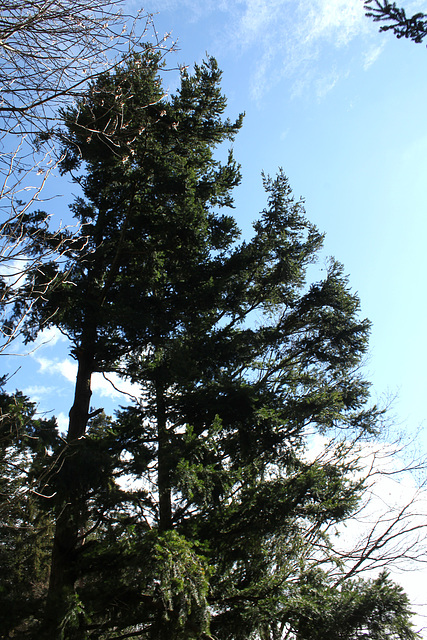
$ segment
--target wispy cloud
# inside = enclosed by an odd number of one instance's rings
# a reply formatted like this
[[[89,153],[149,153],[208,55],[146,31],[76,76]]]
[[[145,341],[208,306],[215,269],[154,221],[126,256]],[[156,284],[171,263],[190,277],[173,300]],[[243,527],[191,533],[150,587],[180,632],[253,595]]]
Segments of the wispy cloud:
[[[321,76],[317,79],[315,84],[316,90],[316,98],[320,99],[324,98],[335,86],[342,78],[348,75],[348,73],[339,73],[336,69],[332,69],[330,72]]]
[[[123,399],[124,395],[138,398],[140,395],[140,387],[126,379],[119,377],[115,372],[104,376],[99,373],[95,373],[92,377],[92,388],[93,392],[98,394],[102,397],[106,397],[112,399]],[[39,373],[44,374],[59,375],[70,383],[75,383],[77,372],[77,363],[71,359],[67,358],[61,360],[48,358],[41,356],[36,353],[34,356],[39,365]]]
[[[236,16],[238,21],[236,38],[235,42],[242,46],[250,45],[256,42],[266,42],[268,39],[268,34],[271,29],[272,25],[282,21],[283,11],[286,11],[289,4],[289,0],[246,0],[246,2],[236,4],[242,8],[241,13]]]
[[[311,0],[299,2],[300,13],[305,12],[305,18],[301,22],[306,43],[315,42],[323,39],[331,42],[334,46],[339,47],[344,46],[364,29],[366,19],[364,14],[363,3],[359,0]]]
[[[370,48],[365,52],[364,57],[364,69],[367,70],[377,60],[384,49],[385,45],[385,40],[378,46],[374,46]]]
[[[256,46],[259,52],[252,78],[252,97],[259,100],[270,87],[285,77],[289,78],[294,85],[293,91],[295,95],[301,92],[302,86],[313,86],[318,97],[324,96],[347,72],[341,57],[337,59],[342,65],[342,69],[333,69],[334,81],[331,82],[332,65],[336,64],[337,56],[333,53],[334,63],[328,62],[331,52],[349,45],[354,38],[369,32],[371,25],[364,15],[363,4],[360,0],[277,0],[271,2],[265,0],[246,0],[237,25],[237,36],[236,41],[240,47]],[[296,83],[300,89],[295,90]],[[319,83],[323,87],[319,91]]]
[[[37,404],[39,403],[42,397],[49,395],[55,392],[56,388],[52,386],[36,385],[31,385],[23,389],[23,393],[27,396],[31,398],[31,400]]]
[[[366,27],[363,4],[360,0],[248,0],[234,3],[241,10],[237,12],[238,26],[237,36],[235,41],[244,46],[249,44],[272,41],[280,49],[286,40],[292,47],[309,46],[322,39],[330,42],[337,46],[342,46],[346,44]]]
[[[303,86],[310,87],[318,97],[325,94],[348,72],[342,55],[336,56],[336,49],[343,50],[357,38],[362,37],[359,54],[359,62],[362,68],[374,62],[381,52],[382,48],[373,49],[370,35],[377,34],[379,28],[366,18],[362,0],[224,0],[218,3],[211,0],[201,3],[194,0],[167,0],[162,12],[166,18],[166,11],[184,11],[188,22],[196,22],[206,35],[206,49],[212,44],[217,51],[232,50],[237,57],[249,53],[252,60],[251,69],[251,94],[256,101],[268,94],[269,89],[286,77],[294,85],[298,84],[299,90],[292,89],[294,95],[300,94]],[[334,69],[335,82],[331,83],[330,77],[333,66],[337,61],[341,68]],[[319,81],[324,86],[321,92],[318,88]],[[332,56],[334,61],[328,60]]]

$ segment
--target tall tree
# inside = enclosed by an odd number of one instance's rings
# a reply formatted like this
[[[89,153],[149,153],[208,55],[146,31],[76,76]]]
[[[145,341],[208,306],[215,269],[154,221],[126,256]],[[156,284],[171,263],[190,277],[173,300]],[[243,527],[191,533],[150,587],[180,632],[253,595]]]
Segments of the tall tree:
[[[212,58],[191,73],[182,70],[180,89],[166,101],[158,75],[159,57],[148,53],[99,78],[76,109],[63,112],[68,131],[61,139],[64,151],[63,171],[72,174],[84,192],[71,208],[82,229],[81,235],[62,234],[65,265],[47,261],[21,290],[24,299],[48,279],[55,284],[43,297],[36,296],[25,326],[29,340],[49,324],[69,335],[78,370],[67,438],[51,469],[49,486],[55,495],[55,529],[49,591],[40,637],[61,638],[229,639],[303,637],[319,605],[316,584],[331,592],[328,602],[342,602],[335,629],[347,617],[349,633],[369,626],[374,606],[359,607],[357,623],[350,625],[352,610],[336,576],[340,569],[326,530],[353,512],[363,485],[354,479],[354,464],[342,443],[331,458],[311,460],[306,450],[309,430],[350,433],[360,439],[376,432],[379,410],[367,407],[368,386],[360,374],[360,363],[367,346],[369,322],[359,319],[359,300],[350,290],[341,265],[331,260],[323,278],[311,285],[306,283],[307,267],[316,260],[323,237],[306,218],[303,202],[294,199],[285,173],[263,179],[268,201],[250,239],[242,243],[234,218],[220,210],[232,205],[231,191],[241,178],[231,152],[225,164],[215,159],[215,146],[234,137],[242,123],[223,119],[226,101],[219,88],[220,72]],[[140,401],[109,421],[90,407],[92,373],[115,371],[141,385]],[[387,615],[379,620],[381,630],[392,627],[396,599],[380,598]],[[36,212],[25,219],[28,233],[46,223],[46,213]],[[409,639],[409,613],[402,599],[402,630],[396,637]],[[40,245],[40,233],[32,250],[37,253],[51,243],[47,225]],[[129,478],[129,488],[117,485],[119,476]],[[318,569],[335,566],[334,576]]]
[[[182,71],[182,88],[172,100],[165,101],[158,73],[159,57],[148,52],[142,59],[137,57],[112,76],[106,74],[99,79],[77,112],[69,111],[64,115],[70,131],[63,139],[66,155],[62,165],[64,171],[75,170],[83,158],[88,168],[87,174],[78,179],[86,199],[77,200],[72,209],[84,229],[81,238],[64,235],[63,248],[68,260],[63,267],[51,262],[38,271],[29,284],[29,292],[38,291],[38,282],[62,280],[65,272],[66,282],[53,288],[46,302],[37,297],[27,327],[31,335],[47,324],[57,325],[70,336],[78,368],[74,403],[70,411],[68,447],[78,447],[90,415],[90,382],[92,372],[114,370],[121,357],[129,350],[135,335],[149,347],[161,327],[154,326],[152,321],[160,296],[153,295],[163,282],[163,270],[168,269],[171,289],[183,287],[188,294],[194,284],[186,280],[186,275],[201,260],[213,241],[220,250],[223,235],[234,237],[235,225],[228,217],[214,216],[209,211],[210,205],[222,206],[231,203],[229,191],[239,181],[239,173],[231,154],[225,166],[213,158],[213,150],[222,140],[233,138],[241,123],[241,118],[234,124],[221,118],[225,103],[218,86],[220,74],[213,59],[196,70],[193,77]],[[49,610],[55,629],[66,614],[66,604],[72,597],[77,576],[74,554],[86,516],[83,497],[70,496],[69,480],[76,465],[74,455],[66,456],[59,475],[65,479],[58,492],[58,515],[52,565]],[[42,225],[45,214],[38,213],[28,217],[26,232],[31,235],[33,227]],[[92,139],[88,139],[88,129],[94,132]],[[48,229],[43,249],[49,242]],[[33,251],[41,250],[38,241]]]

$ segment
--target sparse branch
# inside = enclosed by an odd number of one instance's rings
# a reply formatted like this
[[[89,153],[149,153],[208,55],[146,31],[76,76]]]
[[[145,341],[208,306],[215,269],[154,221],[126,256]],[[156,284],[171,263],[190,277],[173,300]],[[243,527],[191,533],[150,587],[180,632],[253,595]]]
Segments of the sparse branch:
[[[42,255],[30,257],[30,247],[35,245],[37,230],[29,234],[23,223],[26,214],[41,204],[44,187],[63,159],[58,151],[54,137],[50,135],[59,123],[60,111],[84,95],[89,86],[100,74],[112,71],[148,48],[156,50],[160,58],[167,52],[167,37],[159,38],[154,28],[151,15],[140,12],[133,16],[125,13],[125,0],[97,0],[89,3],[85,0],[5,0],[0,9],[0,275],[0,308],[2,312],[0,343],[0,353],[17,336],[22,323],[17,321],[13,329],[7,324],[8,313],[18,286],[25,280],[26,275],[48,260],[60,261],[65,255],[63,228],[51,233],[50,248]],[[102,136],[108,144],[114,143],[114,132]],[[46,281],[45,291],[53,284]],[[28,309],[22,309],[22,320]]]
[[[151,28],[152,48],[161,48],[165,44],[154,31],[151,16],[140,11],[135,17],[122,13],[123,1],[96,0],[90,3],[85,0],[48,0],[41,2],[30,0],[19,2],[13,0],[2,4],[0,16],[0,47],[2,54],[0,65],[0,85],[3,91],[0,103],[1,130],[15,134],[32,133],[45,130],[46,123],[56,118],[58,109],[66,98],[80,96],[89,82],[105,71],[111,70],[123,60],[139,52]]]
[[[336,584],[342,584],[347,580],[368,571],[383,569],[413,570],[416,564],[427,562],[427,526],[426,522],[427,496],[423,482],[414,478],[414,473],[425,472],[427,467],[426,460],[411,458],[405,460],[405,446],[400,442],[386,444],[379,442],[364,445],[365,453],[359,446],[352,451],[351,446],[346,455],[355,456],[360,468],[358,475],[363,487],[362,500],[357,510],[337,529],[339,536],[336,540],[330,535],[328,543],[319,540],[318,546],[320,555],[332,553],[342,566],[336,574]]]

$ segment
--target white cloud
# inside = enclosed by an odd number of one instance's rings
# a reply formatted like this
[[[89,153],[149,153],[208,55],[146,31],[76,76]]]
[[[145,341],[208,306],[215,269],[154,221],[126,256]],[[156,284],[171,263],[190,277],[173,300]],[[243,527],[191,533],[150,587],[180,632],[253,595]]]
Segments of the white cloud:
[[[48,373],[52,375],[59,374],[65,378],[70,382],[75,382],[77,371],[77,363],[67,358],[62,360],[51,359],[41,356],[36,352],[33,357],[39,365],[39,373],[44,374]]]
[[[93,391],[98,393],[103,397],[108,397],[112,399],[123,399],[124,395],[137,398],[141,395],[140,390],[140,386],[132,383],[128,380],[120,377],[114,373],[109,374],[104,376],[99,373],[94,373],[92,380],[92,387]]]
[[[66,434],[66,433],[68,429],[69,417],[64,412],[60,412],[55,416],[57,421],[59,432],[62,434]]]
[[[384,49],[385,45],[385,39],[379,46],[375,46],[371,47],[365,52],[364,57],[364,69],[366,70],[375,63]]]
[[[6,256],[2,251],[2,273],[1,275],[7,286],[12,289],[17,288],[23,284],[26,275],[27,259],[25,255],[20,258],[12,259],[8,261]],[[7,255],[7,248],[6,253]]]
[[[50,327],[50,328],[43,330],[38,336],[34,343],[34,348],[39,349],[45,347],[51,347],[57,345],[58,342],[67,342],[67,338],[60,332],[58,328],[54,327]]]
[[[92,377],[92,391],[99,394],[102,397],[107,397],[111,399],[122,399],[126,396],[130,396],[138,398],[140,395],[140,389],[139,385],[131,383],[128,379],[122,378],[113,372],[104,376],[100,373],[95,373]],[[60,375],[69,382],[74,384],[77,376],[77,363],[71,359],[67,358],[60,360],[46,358],[35,353],[34,356],[39,365],[39,373],[43,374]]]

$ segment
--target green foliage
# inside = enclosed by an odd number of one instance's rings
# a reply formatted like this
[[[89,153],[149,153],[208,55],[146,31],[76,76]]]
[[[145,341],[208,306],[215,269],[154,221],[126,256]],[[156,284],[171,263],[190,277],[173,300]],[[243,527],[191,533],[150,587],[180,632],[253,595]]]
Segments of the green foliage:
[[[352,514],[363,492],[363,482],[355,480],[356,464],[343,444],[312,462],[306,452],[308,432],[339,435],[360,440],[377,432],[380,409],[368,406],[369,387],[359,371],[368,344],[369,321],[359,319],[359,300],[351,291],[342,266],[332,259],[317,282],[307,283],[307,268],[316,262],[324,238],[306,218],[303,200],[295,201],[284,171],[263,179],[267,202],[248,239],[241,242],[234,217],[221,211],[232,206],[232,188],[240,182],[240,171],[230,152],[224,164],[214,158],[217,145],[233,140],[243,121],[223,119],[226,103],[219,86],[220,73],[214,59],[181,74],[181,87],[167,100],[162,89],[158,56],[146,52],[113,73],[101,76],[78,105],[63,113],[64,131],[58,133],[64,154],[61,170],[79,183],[83,194],[70,208],[80,228],[63,234],[63,262],[46,262],[17,293],[17,310],[48,279],[55,285],[34,300],[24,326],[29,340],[43,327],[55,325],[69,336],[79,371],[66,441],[53,440],[40,468],[49,470],[43,482],[53,497],[50,517],[56,521],[49,589],[40,638],[100,639],[138,637],[143,640],[196,639],[236,640],[280,638],[354,637],[361,629],[380,637],[412,638],[406,599],[384,576],[373,582],[345,582],[345,571],[335,556],[328,530]],[[113,419],[89,410],[91,374],[113,370],[139,384],[142,396]],[[28,214],[27,230],[46,223],[47,213]],[[32,250],[39,251],[51,241],[47,227],[42,243],[38,234]]]
[[[208,630],[209,617],[207,603],[207,598],[209,586],[209,570],[200,554],[194,553],[193,545],[175,531],[168,531],[158,537],[154,548],[153,559],[153,574],[159,582],[157,591],[161,598],[162,610],[161,618],[156,622],[159,628],[154,631],[153,638],[157,633],[159,638],[167,636],[182,639],[199,638],[202,633]]]
[[[10,395],[1,390],[0,395],[0,565],[2,569],[0,577],[0,625],[4,634],[17,627],[21,633],[32,628],[42,599],[46,593],[49,570],[50,550],[53,522],[48,509],[49,494],[45,494],[48,450],[54,446],[57,439],[55,420],[36,419],[35,414],[35,405],[19,392]]]
[[[408,623],[411,614],[408,599],[399,586],[391,582],[386,572],[382,572],[378,577],[372,580],[347,581],[338,589],[329,584],[323,573],[307,575],[306,584],[302,587],[299,595],[294,603],[298,640],[320,640],[326,637],[340,639],[351,640],[363,637],[372,640],[415,640],[418,636],[411,628]]]
[[[417,13],[410,17],[407,17],[404,8],[398,8],[395,2],[391,3],[386,0],[365,0],[364,5],[367,17],[372,17],[374,21],[385,23],[380,27],[380,31],[385,31],[392,30],[395,35],[399,38],[405,37],[410,39],[416,43],[421,43],[427,34],[427,15],[422,13]]]

